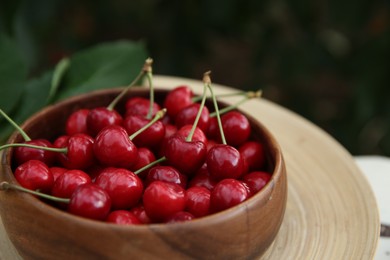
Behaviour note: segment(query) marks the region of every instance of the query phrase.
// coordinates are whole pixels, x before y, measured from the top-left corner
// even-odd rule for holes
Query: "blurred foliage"
[[[150,55],[155,60],[154,73],[196,78],[200,78],[203,72],[209,69],[213,70],[213,81],[242,89],[254,89],[263,88],[265,97],[300,114],[330,133],[353,154],[380,154],[390,156],[390,72],[390,2],[386,0],[305,1],[301,0],[246,1],[230,0],[196,1],[192,0],[172,1],[147,0],[141,1],[112,0],[78,1],[44,0],[30,1],[12,0],[1,4],[0,15],[0,29],[14,41],[27,69],[20,67],[20,79],[27,70],[31,78],[54,66],[61,58],[103,42],[125,39],[144,42]],[[121,73],[106,69],[119,77]]]

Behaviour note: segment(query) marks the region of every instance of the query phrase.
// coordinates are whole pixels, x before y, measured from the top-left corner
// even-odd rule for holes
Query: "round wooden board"
[[[280,143],[286,162],[288,181],[288,201],[284,221],[274,242],[262,259],[370,259],[374,257],[379,237],[380,225],[378,209],[374,195],[367,181],[355,163],[351,155],[331,137],[319,128],[296,114],[263,98],[249,101],[239,107],[258,119],[271,131]],[[154,76],[154,85],[163,88],[171,88],[184,84],[190,85],[196,93],[201,94],[203,87],[202,82],[183,78],[162,76]],[[6,235],[0,222],[0,259],[17,259],[18,255]],[[213,84],[216,94],[235,92],[234,88]],[[229,103],[234,103],[241,98],[235,97],[220,98]]]

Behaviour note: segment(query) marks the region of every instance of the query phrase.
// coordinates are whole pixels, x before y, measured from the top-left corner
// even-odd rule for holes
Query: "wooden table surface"
[[[376,201],[370,186],[350,154],[336,141],[324,131],[298,115],[274,103],[267,101],[266,98],[251,100],[239,107],[258,119],[272,132],[281,145],[286,162],[288,181],[288,201],[284,220],[275,241],[263,257],[263,259],[373,259],[379,238],[380,225],[378,209]],[[195,92],[201,94],[203,86],[200,81],[174,77],[162,76],[155,76],[154,85],[163,88],[172,88],[179,85],[186,84],[192,87]],[[5,232],[0,218],[0,259],[20,259]],[[216,94],[234,92],[234,88],[213,84]],[[220,99],[230,103],[236,102],[240,98],[234,97],[225,97]]]

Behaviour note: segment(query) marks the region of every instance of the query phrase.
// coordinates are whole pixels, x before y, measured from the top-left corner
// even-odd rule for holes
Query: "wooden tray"
[[[263,259],[370,259],[374,257],[379,237],[380,225],[378,209],[374,195],[367,181],[348,152],[330,136],[316,126],[299,116],[263,98],[259,100],[252,100],[239,107],[256,118],[269,128],[281,145],[286,162],[289,186],[287,207],[283,223],[275,241],[263,257]],[[204,85],[199,81],[167,76],[155,76],[153,85],[165,88],[171,88],[184,84],[190,85],[196,93],[201,93]],[[18,259],[19,257],[6,235],[0,219],[0,259]],[[227,93],[236,91],[231,88],[214,84],[216,94]],[[237,102],[239,98],[228,97],[220,99],[230,103]]]

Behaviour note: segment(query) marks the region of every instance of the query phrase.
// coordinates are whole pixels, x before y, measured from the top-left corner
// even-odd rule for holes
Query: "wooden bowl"
[[[131,226],[121,226],[87,219],[73,215],[49,205],[34,196],[18,191],[0,191],[0,213],[8,236],[21,256],[25,259],[156,259],[162,258],[181,259],[251,259],[261,256],[271,244],[277,234],[283,219],[286,206],[287,186],[285,166],[279,145],[270,132],[259,122],[247,115],[251,123],[254,136],[264,143],[267,153],[269,169],[272,173],[271,181],[257,194],[241,204],[224,211],[187,222],[170,224],[155,224]],[[98,106],[106,106],[119,93],[120,89],[111,89],[74,97],[44,109],[27,120],[21,127],[34,139],[40,137],[52,140],[62,133],[68,114],[80,108],[92,108]],[[17,184],[12,171],[12,148],[3,152],[0,180]],[[148,90],[135,88],[128,92],[127,97],[136,96],[148,97]],[[9,138],[9,143],[23,142],[22,138],[17,132]],[[168,91],[156,89],[156,100],[162,100]],[[117,105],[117,109],[123,109],[124,102]],[[220,103],[221,108],[227,105]]]

